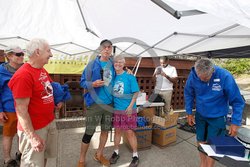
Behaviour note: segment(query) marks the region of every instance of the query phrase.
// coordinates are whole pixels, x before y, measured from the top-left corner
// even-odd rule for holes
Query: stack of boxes
[[[155,108],[146,108],[144,109],[138,113],[138,116],[142,116],[147,119],[148,125],[144,127],[138,127],[135,131],[137,139],[138,147],[139,150],[151,148],[152,143],[158,146],[163,147],[167,145],[176,141],[176,132],[178,116],[179,116],[178,113],[167,114],[167,115],[163,117],[155,116],[156,112]],[[126,143],[129,148],[130,148],[128,140],[127,140],[125,136],[123,142]]]
[[[146,126],[142,127],[138,127],[135,129],[135,133],[137,138],[137,146],[138,150],[148,149],[151,148],[152,142],[152,121],[155,114],[155,108],[146,108],[138,113],[138,116],[142,116],[143,117],[147,120],[148,124]],[[124,136],[123,135],[123,140],[130,149],[131,150],[129,143],[126,137]]]
[[[167,114],[165,117],[154,116],[153,119],[154,126],[153,129],[152,140],[153,144],[163,147],[167,145],[176,141],[176,134],[177,130],[176,129],[177,127],[178,113]]]

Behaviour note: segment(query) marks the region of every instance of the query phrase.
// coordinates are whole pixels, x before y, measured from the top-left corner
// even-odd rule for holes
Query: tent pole
[[[73,42],[70,42],[75,45],[83,48],[91,51],[92,49],[86,47]]]
[[[4,38],[0,38],[0,40],[4,40],[11,39],[20,38],[18,37],[6,37]]]
[[[167,39],[173,36],[174,34],[175,36],[175,32],[169,35],[163,39],[159,41],[150,47],[149,45],[148,48],[147,48],[143,51],[136,56],[139,56],[144,53],[150,49],[154,48],[155,46]]]
[[[81,14],[82,19],[84,23],[85,27],[87,31],[88,32],[92,33],[94,35],[99,38],[99,37],[94,31],[89,28],[87,24],[84,16],[80,5],[79,0],[75,0],[77,1],[77,4],[79,8],[79,10]]]
[[[139,61],[139,60],[138,58],[132,70],[133,72],[137,66],[137,65]]]
[[[133,43],[121,52],[121,54],[123,53],[127,53],[125,52],[130,48],[135,44],[137,44],[135,42]]]
[[[54,47],[64,45],[71,44],[71,42],[65,42],[67,43],[62,43],[50,45],[50,46]]]
[[[161,0],[150,0],[154,3],[170,14],[174,17],[178,19],[179,19],[184,16],[190,16],[195,15],[204,14],[206,13],[198,10],[190,10],[182,11],[178,11],[174,9]]]
[[[139,62],[137,64],[136,70],[134,74],[135,77],[136,75],[141,62],[142,58],[141,56],[139,59]]]
[[[230,26],[220,30],[216,32],[206,36],[207,37],[204,37],[194,42],[183,47],[179,49],[174,52],[176,54],[181,51],[197,44],[203,41],[216,36],[221,33],[225,32],[239,26],[238,24],[234,24]],[[177,32],[176,35],[178,34]]]
[[[0,43],[0,46],[7,47],[6,45]]]
[[[250,35],[216,35],[216,38],[250,38]],[[186,33],[182,33],[178,32],[177,34],[179,35],[188,36],[195,37],[193,36],[198,37],[208,37],[211,35],[198,34]]]

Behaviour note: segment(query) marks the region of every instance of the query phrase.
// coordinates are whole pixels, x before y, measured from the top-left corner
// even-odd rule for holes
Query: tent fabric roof
[[[232,48],[228,49],[224,49],[211,51],[199,53],[196,53],[196,55],[212,58],[249,58],[250,56],[250,46],[245,46],[241,47]],[[193,56],[195,56],[194,54]]]
[[[100,41],[105,38],[111,39],[116,47],[116,54],[124,53],[130,56],[140,56],[140,57],[187,54],[196,53],[203,54],[210,50],[210,56],[223,57],[226,55],[233,57],[250,57],[250,55],[247,51],[250,45],[250,2],[246,2],[242,0],[235,2],[229,0],[223,1],[223,5],[217,0],[209,0],[204,1],[192,0],[185,1],[163,0],[162,2],[166,3],[175,9],[180,11],[196,9],[207,13],[203,14],[184,17],[177,19],[149,0],[124,0],[120,1],[114,0],[47,0],[40,1],[26,0],[25,1],[11,0],[6,1],[0,0],[0,7],[1,11],[0,18],[0,48],[4,49],[11,44],[17,44],[24,48],[28,40],[37,37],[45,38],[51,44],[54,51],[64,54],[74,55],[81,54],[95,54]],[[245,48],[244,52],[237,52],[237,55],[230,54],[218,50],[232,48]],[[229,12],[230,18],[227,16]]]

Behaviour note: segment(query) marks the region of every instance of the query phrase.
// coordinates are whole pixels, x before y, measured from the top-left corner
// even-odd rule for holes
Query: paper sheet
[[[216,154],[210,145],[204,144],[200,144],[203,149],[207,154],[209,156],[224,157],[225,155],[223,154]],[[227,155],[225,156],[227,156],[235,160],[240,161],[249,161],[248,159],[244,157],[240,157],[236,156]]]

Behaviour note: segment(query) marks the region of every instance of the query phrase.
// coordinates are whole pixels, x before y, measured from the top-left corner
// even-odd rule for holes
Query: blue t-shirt
[[[115,78],[113,90],[114,98],[114,106],[115,110],[126,110],[130,103],[132,99],[134,93],[139,91],[139,87],[135,77],[132,75],[128,74],[125,72],[121,73],[123,74],[117,74]],[[136,108],[136,104],[134,104],[133,108]]]
[[[98,104],[111,104],[113,99],[112,96],[112,78],[114,77],[114,73],[113,68],[111,68],[107,67],[107,62],[100,61],[102,69],[103,69],[103,80],[105,81],[104,86],[100,87],[100,90],[98,94],[98,98],[96,102]]]

